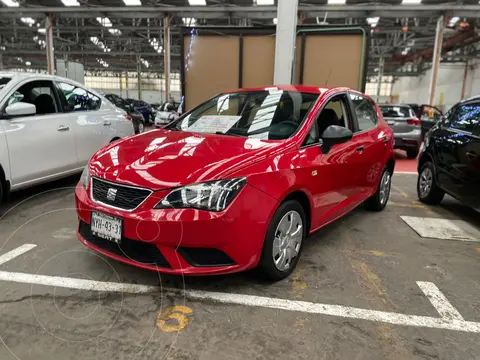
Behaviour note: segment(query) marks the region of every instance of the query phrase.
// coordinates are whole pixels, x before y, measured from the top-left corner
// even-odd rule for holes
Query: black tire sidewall
[[[280,205],[271,220],[265,239],[259,266],[260,270],[271,280],[278,281],[290,275],[296,267],[300,258],[305,240],[307,236],[307,224],[305,212],[301,204],[295,200],[287,200]],[[303,225],[303,236],[301,245],[297,255],[289,269],[285,271],[281,271],[276,268],[272,255],[273,243],[275,235],[275,232],[280,221],[286,213],[293,210],[296,211],[301,217]]]
[[[417,181],[417,195],[418,197],[421,201],[426,200],[428,201],[432,196],[432,194],[437,188],[435,177],[435,170],[433,165],[430,161],[426,161],[423,165],[420,170]],[[425,168],[429,168],[432,174],[432,183],[430,187],[429,193],[425,196],[421,197],[420,186],[420,182],[421,176]]]

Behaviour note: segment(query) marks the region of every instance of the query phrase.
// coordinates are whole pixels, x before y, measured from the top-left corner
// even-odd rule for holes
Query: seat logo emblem
[[[117,192],[117,189],[111,188],[109,188],[107,192],[107,197],[106,195],[107,200],[111,201],[115,201]]]

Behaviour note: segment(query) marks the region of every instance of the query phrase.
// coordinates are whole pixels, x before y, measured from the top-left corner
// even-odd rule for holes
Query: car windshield
[[[166,129],[207,133],[221,134],[244,137],[277,140],[287,139],[295,133],[305,119],[311,108],[318,98],[319,94],[306,93],[274,89],[257,91],[222,94],[202,104],[170,125]]]
[[[381,105],[380,108],[384,117],[391,117],[398,118],[409,117],[413,116],[411,108],[406,106],[387,106]]]

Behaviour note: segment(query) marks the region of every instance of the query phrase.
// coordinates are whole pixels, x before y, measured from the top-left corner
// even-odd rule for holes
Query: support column
[[[138,96],[138,100],[142,100],[142,96],[141,81],[141,58],[139,54],[138,53],[136,58],[137,64],[137,84]]]
[[[129,74],[127,70],[125,73],[125,80],[126,96],[124,97],[129,98],[129,86],[128,82]]]
[[[46,49],[47,65],[47,69],[49,74],[54,74],[55,67],[54,66],[54,60],[53,37],[53,16],[54,15],[50,14],[46,17]]]
[[[294,55],[296,44],[297,10],[298,12],[298,0],[278,0],[277,13],[276,43],[275,52],[274,84],[278,85],[283,84],[292,84],[292,72]]]
[[[464,73],[462,85],[461,100],[465,99],[466,95],[470,96],[470,92],[472,91],[468,91],[467,93],[468,72],[469,66],[469,61],[470,60],[466,59]],[[470,90],[471,90],[471,84],[470,86]]]
[[[3,70],[4,69],[3,60],[3,55],[1,51],[0,52],[0,70]]]
[[[384,70],[384,57],[382,56],[379,61],[378,81],[378,83],[376,95],[376,101],[379,102],[380,98],[380,94],[382,81]]]
[[[167,15],[164,19],[164,37],[163,41],[164,49],[164,67],[165,89],[165,96],[164,101],[169,101],[170,97],[170,80],[171,60],[170,45],[171,41],[170,32],[170,28],[171,16]]]
[[[429,105],[433,106],[435,101],[435,96],[436,84],[441,56],[443,44],[443,36],[445,25],[445,21],[443,16],[440,16],[437,21],[436,33],[434,51],[432,62],[431,78],[429,92]]]

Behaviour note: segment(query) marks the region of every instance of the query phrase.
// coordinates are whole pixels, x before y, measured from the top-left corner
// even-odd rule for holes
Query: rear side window
[[[68,111],[90,111],[97,110],[101,107],[101,102],[100,98],[82,88],[67,83],[59,82],[58,85],[65,98],[65,100],[68,105]]]
[[[471,103],[467,104],[463,104],[458,106],[455,112],[451,115],[449,123],[449,127],[455,129],[471,133],[473,133],[475,128],[479,125],[480,121],[480,103]]]
[[[356,93],[350,93],[349,95],[352,102],[357,119],[359,128],[359,131],[364,131],[375,127],[378,121],[375,104],[370,100]]]

